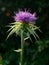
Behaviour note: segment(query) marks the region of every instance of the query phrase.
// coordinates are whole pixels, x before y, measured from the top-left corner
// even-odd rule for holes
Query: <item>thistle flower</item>
[[[35,33],[36,28],[38,31],[39,29],[40,28],[31,23],[35,23],[33,22],[36,21],[37,17],[36,19],[36,14],[35,13],[31,14],[30,12],[24,11],[26,12],[22,11],[19,11],[17,14],[16,12],[14,18],[16,22],[12,23],[10,23],[9,27],[11,28],[7,31],[10,32],[8,36],[7,37],[8,40],[8,37],[14,33],[17,35],[19,35],[21,38],[21,48],[17,50],[14,51],[19,52],[20,52],[20,63],[18,64],[23,65],[24,65],[23,57],[24,47],[24,41],[29,38],[31,40],[30,34],[31,36],[32,34],[37,41],[36,37],[39,38],[36,32]]]
[[[24,34],[24,40],[26,40],[28,38],[32,39],[30,38],[30,34],[32,34],[35,38],[35,40],[37,36],[39,38],[35,31],[37,28],[39,31],[39,27],[38,27],[31,23],[34,23],[36,21],[37,17],[36,18],[36,13],[31,14],[30,12],[26,11],[19,11],[17,14],[16,12],[14,17],[13,15],[15,21],[17,22],[15,22],[10,24],[10,26],[11,28],[7,31],[10,32],[7,38],[14,33],[16,33],[16,35],[20,35],[21,37],[21,30],[23,30]],[[23,28],[22,29],[22,27],[23,27]]]
[[[37,18],[35,17],[36,15],[36,13],[31,14],[30,12],[26,11],[19,11],[17,14],[16,12],[14,18],[16,22],[28,22],[26,23],[30,22],[34,22]]]

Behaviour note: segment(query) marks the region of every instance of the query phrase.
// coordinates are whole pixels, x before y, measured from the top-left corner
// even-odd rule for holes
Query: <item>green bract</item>
[[[9,36],[13,34],[14,32],[17,36],[18,34],[21,38],[21,29],[23,31],[24,35],[24,40],[28,39],[29,37],[31,41],[31,39],[30,35],[33,35],[36,40],[38,39],[36,38],[40,38],[39,37],[35,31],[35,30],[39,30],[39,27],[36,26],[31,23],[18,22],[13,22],[15,23],[10,23],[9,27],[11,28],[7,31],[10,32],[8,36],[7,37],[8,40]]]

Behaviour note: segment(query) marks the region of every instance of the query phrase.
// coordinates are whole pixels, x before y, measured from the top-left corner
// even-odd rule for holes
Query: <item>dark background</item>
[[[8,36],[7,30],[10,29],[5,26],[10,24],[8,23],[14,22],[13,18],[11,17],[15,14],[13,13],[16,12],[19,10],[23,10],[24,12],[25,9],[30,11],[31,13],[36,12],[37,14],[38,20],[36,22],[36,26],[40,26],[40,28],[42,32],[41,34],[38,30],[37,32],[38,36],[39,34],[40,40],[36,41],[31,35],[33,43],[32,41],[31,43],[28,39],[24,50],[24,62],[25,64],[23,65],[49,65],[49,0],[0,0],[0,63],[2,63],[4,65],[18,65],[19,61],[19,53],[14,52],[13,50],[16,49],[20,48],[20,37],[19,37],[14,34],[11,36],[10,36],[8,40],[6,40],[7,34]]]

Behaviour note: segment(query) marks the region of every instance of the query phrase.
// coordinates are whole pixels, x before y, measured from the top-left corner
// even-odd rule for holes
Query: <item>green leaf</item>
[[[28,39],[30,37],[26,37],[25,39],[24,37],[24,41]]]
[[[20,49],[16,50],[13,51],[17,52],[21,52],[22,50],[23,49]]]
[[[15,28],[16,25],[15,25],[11,26],[11,27],[7,32],[11,31],[14,27]]]
[[[15,31],[16,35],[20,35],[20,32],[21,28],[19,28]]]
[[[12,30],[7,37],[7,40],[11,34],[12,35],[15,31],[16,32],[17,31],[18,32],[17,30],[20,28],[16,27],[12,29]]]
[[[36,32],[33,30],[34,33],[38,39],[40,39]]]
[[[9,36],[13,34],[17,29],[15,27],[9,34],[7,37],[8,40]]]
[[[30,36],[29,32],[28,31],[27,35],[30,39],[32,41],[31,37]]]
[[[18,22],[13,23],[16,24],[11,26],[11,28],[6,32],[9,32],[10,30],[9,36],[8,34],[6,41],[8,39],[10,35],[11,35],[15,32],[17,35],[20,29],[21,29],[22,23]],[[17,26],[17,24],[18,24],[18,25]]]
[[[34,30],[32,30],[29,28],[26,29],[31,33],[29,34],[32,34],[33,35],[36,40],[37,40],[37,39],[33,31]]]

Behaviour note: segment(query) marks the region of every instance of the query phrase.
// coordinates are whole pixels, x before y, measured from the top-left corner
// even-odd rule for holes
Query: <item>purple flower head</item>
[[[16,12],[14,18],[16,22],[33,22],[38,18],[34,17],[36,16],[36,13],[31,14],[30,12],[26,11],[19,11],[17,14]]]

